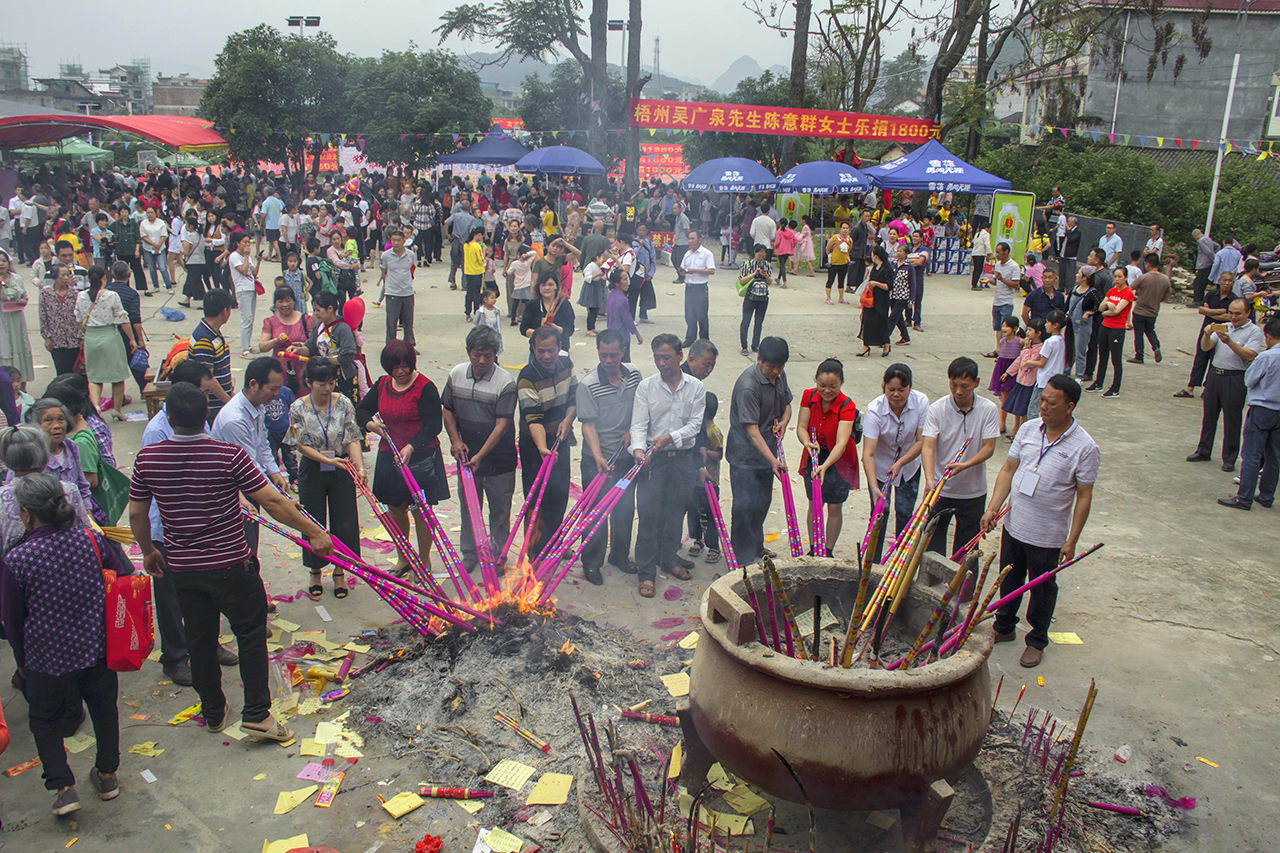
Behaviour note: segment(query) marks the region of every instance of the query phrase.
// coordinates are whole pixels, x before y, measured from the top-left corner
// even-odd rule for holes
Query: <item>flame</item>
[[[577,647],[569,641],[567,639],[564,644],[560,647],[559,651],[567,656],[572,654]]]

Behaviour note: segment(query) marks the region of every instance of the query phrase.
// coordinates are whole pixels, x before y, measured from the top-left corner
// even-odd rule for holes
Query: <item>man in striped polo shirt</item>
[[[204,431],[208,405],[205,393],[190,383],[178,382],[166,393],[165,412],[174,432],[173,438],[143,448],[136,457],[130,489],[129,517],[131,529],[143,552],[144,568],[153,577],[168,575],[176,589],[188,640],[192,678],[210,731],[222,732],[230,722],[229,705],[223,693],[217,656],[220,613],[226,617],[238,644],[244,695],[242,726],[255,739],[286,741],[293,735],[270,715],[266,636],[267,601],[263,585],[245,539],[238,499],[243,492],[278,520],[304,533],[316,555],[326,556],[334,550],[328,533],[301,515],[296,506],[272,487],[242,448],[211,439]],[[154,499],[164,525],[164,555],[153,543],[148,509]]]
[[[495,362],[501,341],[499,333],[488,326],[476,326],[467,334],[466,343],[468,360],[452,369],[441,393],[444,426],[449,436],[453,458],[461,460],[465,456],[467,467],[472,469],[482,510],[484,501],[489,500],[488,533],[495,558],[507,539],[510,523],[510,510],[515,481],[516,451],[513,426],[517,395],[515,379]],[[472,524],[466,502],[460,500],[462,516],[461,548],[464,566],[470,573],[477,565],[477,553]],[[458,493],[463,493],[459,478]]]
[[[981,519],[982,531],[990,531],[1007,497],[1011,505],[1002,530],[1000,565],[1013,567],[1000,588],[1003,596],[1074,556],[1077,542],[1090,513],[1092,493],[1100,462],[1100,448],[1072,415],[1081,395],[1081,385],[1064,373],[1051,377],[1040,398],[1040,418],[1029,420],[1019,429],[998,474],[986,512]],[[1026,618],[1031,627],[1020,662],[1023,667],[1036,667],[1041,661],[1056,604],[1057,588],[1055,577],[1031,589]],[[1021,595],[1000,608],[995,621],[995,643],[1014,641]]]

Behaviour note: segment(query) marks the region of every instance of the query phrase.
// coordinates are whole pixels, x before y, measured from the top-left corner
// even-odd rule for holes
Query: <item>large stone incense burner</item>
[[[772,751],[776,750],[790,762],[815,808],[855,811],[900,809],[906,851],[936,850],[936,834],[952,793],[950,786],[969,770],[981,747],[992,707],[988,661],[993,639],[989,621],[978,628],[959,652],[928,665],[897,671],[805,661],[775,652],[761,644],[740,572],[720,577],[702,597],[700,613],[705,632],[694,657],[685,727],[689,752],[684,781],[695,792],[713,761],[772,795],[794,802],[804,801],[798,786]],[[788,594],[796,610],[809,610],[816,595],[847,621],[856,597],[857,567],[830,559],[794,558],[775,561]],[[941,597],[941,587],[927,588],[918,580],[895,618],[894,630],[915,638]],[[930,554],[926,559],[941,575],[953,573],[956,565]],[[766,584],[757,567],[750,571],[757,594]],[[800,625],[807,638],[812,625]],[[873,571],[873,587],[881,572]]]

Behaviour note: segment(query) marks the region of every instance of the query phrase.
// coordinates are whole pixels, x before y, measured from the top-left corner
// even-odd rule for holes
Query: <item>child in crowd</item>
[[[777,281],[780,287],[787,287],[789,263],[794,252],[798,236],[794,230],[795,224],[794,220],[782,219],[775,234],[773,249],[778,260],[778,270]]]
[[[294,293],[297,310],[307,314],[306,303],[306,290],[304,276],[299,263],[299,257],[296,251],[289,251],[286,256],[284,269],[281,277],[282,283],[288,285]]]
[[[22,420],[27,409],[34,404],[35,398],[27,392],[27,381],[19,368],[9,365],[1,367],[9,376],[13,385],[18,417]]]
[[[988,388],[993,393],[998,395],[1002,407],[1000,411],[1000,431],[1002,435],[1006,433],[1007,414],[1003,406],[1016,380],[1006,373],[1020,353],[1022,346],[1020,319],[1011,315],[1003,320],[999,346],[997,350],[997,357]]]
[[[611,251],[602,247],[599,252],[587,263],[583,271],[583,281],[578,300],[578,305],[587,309],[587,337],[596,336],[596,323],[602,308],[607,311],[606,274],[603,268],[606,264],[611,266],[614,259]]]
[[[1026,419],[1027,411],[1034,388],[1037,369],[1033,364],[1039,359],[1045,333],[1045,322],[1039,318],[1034,318],[1028,322],[1021,351],[1002,375],[1002,379],[1016,374],[1016,382],[1007,395],[1002,405],[1002,413],[1014,414],[1014,423],[1013,430],[1005,434],[1006,441],[1012,442],[1018,430]]]
[[[483,291],[493,291],[496,295],[498,292],[498,287],[496,283],[496,263],[494,257],[494,248],[491,244],[486,246],[484,256]]]
[[[1024,258],[1025,265],[1021,283],[1024,294],[1043,287],[1043,274],[1046,268],[1037,254],[1028,252]]]
[[[497,301],[499,293],[496,287],[492,288],[486,287],[481,294],[481,305],[474,313],[473,326],[487,326],[499,334],[500,341],[497,355],[502,356],[503,346],[501,342],[501,313],[497,305]]]
[[[281,386],[274,400],[265,407],[264,420],[269,443],[273,457],[277,459],[285,470],[291,487],[296,491],[298,475],[298,465],[293,447],[284,443],[285,436],[288,432],[290,424],[289,409],[296,398],[294,392],[287,384]]]
[[[731,248],[731,227],[726,223],[721,227],[720,231],[721,253],[720,260],[722,264],[730,262]]]
[[[1062,311],[1052,310],[1044,320],[1046,335],[1038,356],[1026,364],[1036,370],[1034,384],[1026,413],[1026,419],[1040,418],[1039,407],[1040,397],[1050,378],[1065,371],[1065,340],[1062,333],[1067,320]]]
[[[606,301],[606,328],[615,329],[627,336],[627,341],[622,358],[624,362],[630,362],[630,340],[633,336],[637,343],[643,344],[643,339],[638,331],[631,312],[627,295],[630,279],[619,266],[613,266],[608,277],[611,288]]]
[[[707,551],[704,561],[708,564],[718,563],[720,556],[720,540],[704,486],[700,480],[694,488],[690,505],[687,511],[687,523],[690,540],[689,554],[696,557],[705,547]],[[706,394],[703,425],[695,440],[695,449],[700,456],[714,490],[719,496],[720,462],[723,456],[724,439],[714,422],[718,409],[718,398],[709,390]]]
[[[531,250],[514,257],[508,263],[508,270],[511,274],[513,310],[510,322],[513,326],[518,324],[518,318],[523,315],[523,304],[531,298],[532,262],[537,255]]]

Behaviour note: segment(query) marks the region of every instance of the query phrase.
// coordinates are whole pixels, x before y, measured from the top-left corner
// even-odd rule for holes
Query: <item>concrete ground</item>
[[[1100,688],[1086,738],[1100,751],[1131,744],[1135,758],[1116,772],[1152,775],[1175,796],[1196,796],[1192,834],[1167,849],[1239,851],[1271,850],[1280,824],[1275,778],[1280,616],[1273,602],[1277,563],[1271,538],[1276,510],[1231,511],[1213,503],[1235,489],[1217,463],[1192,465],[1182,461],[1195,445],[1200,419],[1200,400],[1176,400],[1170,395],[1186,381],[1199,318],[1183,306],[1165,305],[1159,323],[1165,362],[1126,366],[1122,396],[1114,401],[1087,394],[1076,415],[1102,447],[1102,468],[1082,546],[1102,541],[1107,547],[1063,576],[1055,629],[1079,633],[1084,645],[1051,646],[1037,671],[1019,668],[1020,643],[1000,646],[992,657],[993,677],[1007,676],[999,704],[1007,710],[1025,682],[1028,703],[1074,719],[1092,677]],[[197,700],[191,690],[167,685],[157,663],[121,677],[121,747],[157,740],[161,756],[123,755],[121,798],[106,804],[95,799],[86,782],[93,748],[70,757],[81,782],[85,808],[70,820],[51,817],[37,769],[0,781],[0,850],[33,851],[71,847],[105,852],[138,850],[244,851],[301,833],[343,851],[406,850],[425,832],[445,835],[447,851],[468,849],[485,814],[469,817],[448,803],[428,806],[395,823],[374,797],[411,789],[425,771],[389,758],[386,744],[372,738],[331,809],[322,812],[305,803],[288,815],[272,816],[276,793],[302,787],[298,749],[230,740],[188,724],[174,728],[165,721]],[[945,365],[958,354],[977,356],[985,376],[992,364],[977,355],[991,348],[989,291],[974,294],[960,277],[932,276],[926,282],[924,330],[888,358],[856,358],[857,307],[823,304],[822,278],[796,277],[790,289],[774,291],[765,330],[791,342],[790,381],[798,396],[821,359],[836,354],[846,362],[845,391],[862,407],[877,394],[885,366],[900,359],[915,370],[915,387],[933,399],[946,392]],[[560,588],[560,604],[574,612],[657,639],[656,620],[694,614],[698,595],[719,568],[699,564],[693,582],[674,582],[681,594],[642,601],[631,579],[607,567],[604,587],[587,586],[577,576]],[[463,358],[462,293],[448,291],[443,267],[418,271],[417,329],[422,371],[441,384],[449,367]],[[334,621],[324,623],[309,600],[280,605],[280,616],[340,642],[391,620],[393,613],[364,587],[347,599],[322,601]],[[708,386],[722,396],[720,427],[727,431],[727,396],[734,380],[749,361],[736,353],[740,302],[723,273],[713,280],[712,335],[722,354]],[[293,594],[307,582],[296,551],[265,533],[262,564],[273,594]],[[13,737],[2,766],[14,766],[34,756],[24,703],[5,679],[0,693]],[[663,267],[657,288],[659,307],[641,334],[683,330],[681,287]],[[160,297],[143,300],[155,361],[173,334],[189,334],[199,312],[176,324],[159,319]],[[856,495],[847,503],[846,530],[838,550],[847,554],[868,520],[866,499]],[[27,313],[39,370],[29,389],[41,390],[53,374],[38,335],[35,290]],[[138,446],[143,423],[113,424],[119,461],[126,471]],[[382,312],[369,308],[366,350],[373,365],[383,340]],[[582,367],[595,363],[580,311],[572,356]],[[505,366],[520,366],[526,350],[515,329],[505,327]],[[311,735],[317,716],[290,722],[301,737]],[[987,471],[992,478],[1008,446],[1001,441]],[[642,369],[652,371],[646,346],[633,351]],[[233,352],[239,351],[235,316],[226,329]],[[768,529],[783,531],[780,500]],[[376,274],[366,274],[366,298],[376,293]],[[227,673],[228,693],[238,701],[234,672]],[[446,524],[457,524],[456,503],[449,503]],[[268,302],[258,302],[259,325]]]

